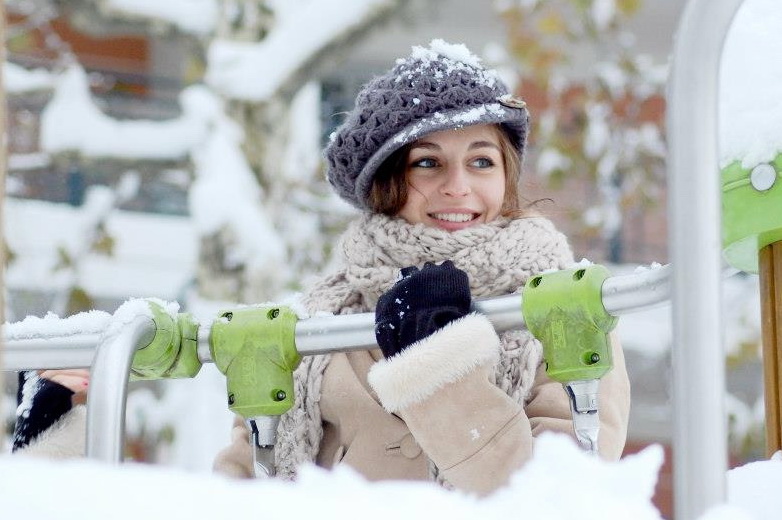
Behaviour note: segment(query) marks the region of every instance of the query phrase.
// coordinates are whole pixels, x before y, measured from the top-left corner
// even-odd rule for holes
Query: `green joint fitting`
[[[136,351],[132,361],[130,380],[149,380],[171,378],[192,378],[199,372],[202,364],[197,355],[197,346],[198,324],[190,314],[179,313],[175,318],[170,315],[157,303],[148,301],[156,327],[156,332],[154,338],[150,344]]]
[[[522,293],[522,312],[528,329],[542,344],[547,373],[551,379],[563,383],[582,380],[598,379],[605,375],[613,366],[611,345],[608,334],[616,325],[617,319],[606,311],[602,302],[601,286],[610,273],[601,264],[538,275],[528,281]]]
[[[295,347],[295,328],[298,317],[291,309],[283,306],[262,306],[235,309],[223,311],[212,325],[210,336],[210,350],[216,366],[226,377],[229,409],[246,419],[259,416],[280,415],[292,408],[294,396],[293,372],[302,359]]]
[[[750,169],[743,168],[740,161],[735,161],[722,170],[722,237],[724,257],[729,264],[738,269],[752,273],[758,273],[758,252],[768,245],[782,240],[782,152],[773,161],[758,165]]]

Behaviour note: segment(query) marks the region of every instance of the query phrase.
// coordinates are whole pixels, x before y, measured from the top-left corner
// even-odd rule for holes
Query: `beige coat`
[[[543,363],[538,369],[532,389],[524,404],[517,403],[495,385],[493,365],[498,357],[499,341],[490,323],[484,316],[470,315],[447,326],[387,361],[379,351],[334,354],[324,374],[320,405],[323,424],[323,436],[316,463],[329,469],[337,464],[347,464],[371,480],[395,479],[422,480],[430,478],[429,460],[435,465],[441,477],[454,487],[479,494],[487,494],[506,483],[511,473],[531,457],[534,438],[546,431],[559,432],[574,436],[568,399],[562,386],[546,377]],[[601,380],[599,401],[601,426],[599,440],[600,454],[607,459],[619,459],[624,447],[630,402],[630,390],[622,349],[613,341],[614,369]],[[253,475],[247,428],[238,420],[234,428],[233,444],[218,455],[215,470],[236,476],[247,477]]]

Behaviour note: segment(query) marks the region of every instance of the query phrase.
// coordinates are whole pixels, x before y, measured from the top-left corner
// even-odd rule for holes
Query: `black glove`
[[[17,397],[18,404],[12,451],[23,448],[44,431],[50,427],[60,418],[71,409],[73,391],[57,383],[39,377],[35,371],[19,372],[19,383]]]
[[[448,323],[464,316],[470,312],[471,300],[468,276],[465,272],[455,267],[451,261],[446,261],[439,265],[427,262],[421,270],[415,267],[404,268],[401,272],[402,278],[388,291],[380,297],[375,310],[375,333],[377,341],[385,357],[388,358],[400,352],[410,345],[428,336]]]

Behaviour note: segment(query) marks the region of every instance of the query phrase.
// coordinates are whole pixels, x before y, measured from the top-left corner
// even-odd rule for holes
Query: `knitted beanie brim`
[[[480,124],[501,124],[521,158],[524,154],[529,118],[524,101],[513,97],[496,72],[482,67],[479,59],[462,44],[450,44],[441,40],[433,40],[428,48],[414,46],[410,57],[396,61],[396,65],[385,74],[376,77],[366,84],[357,95],[355,106],[343,123],[333,134],[324,152],[328,164],[327,179],[340,197],[360,209],[372,211],[369,198],[374,178],[379,167],[398,149],[430,133]]]
[[[355,192],[349,201],[360,209],[371,209],[368,204],[375,174],[382,163],[397,150],[431,133],[482,124],[501,124],[507,127],[509,136],[515,148],[521,153],[525,145],[529,115],[524,105],[514,105],[515,99],[509,103],[503,98],[501,102],[461,108],[437,113],[417,120],[388,139],[368,160],[357,177],[355,184]]]

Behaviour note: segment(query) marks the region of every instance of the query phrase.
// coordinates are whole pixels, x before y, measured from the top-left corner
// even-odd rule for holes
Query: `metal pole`
[[[669,194],[670,247],[673,272],[673,359],[675,516],[679,520],[690,520],[701,516],[709,508],[724,501],[726,493],[727,449],[727,428],[724,403],[725,375],[721,320],[721,286],[720,281],[721,221],[717,140],[717,113],[718,75],[723,43],[731,22],[742,0],[691,0],[685,9],[676,35],[667,104],[669,163],[668,170]]]
[[[66,368],[89,367],[100,337],[99,333],[79,335],[6,340],[6,370],[24,370],[46,368]],[[318,316],[298,321],[296,328],[296,347],[301,355],[310,355],[341,351],[363,350],[375,347],[374,326],[374,316],[371,312],[350,315],[328,316]],[[602,290],[602,299],[606,311],[615,316],[619,316],[644,310],[669,301],[672,269],[669,265],[633,274],[609,277],[604,283]],[[520,293],[476,301],[476,310],[488,317],[498,332],[524,327],[524,321],[521,311],[522,299]],[[199,328],[199,359],[203,362],[212,362],[209,350],[209,324],[202,324]],[[731,274],[736,270],[725,270],[725,274]]]
[[[373,312],[348,315],[314,317],[299,321],[296,326],[296,348],[301,355],[310,355],[341,351],[364,350],[376,347]],[[666,302],[670,295],[671,266],[667,265],[656,269],[651,269],[630,275],[614,276],[606,279],[602,288],[603,305],[608,313],[617,316],[643,310]],[[522,298],[520,294],[515,294],[476,301],[475,310],[487,316],[498,332],[525,327],[523,316],[521,312]]]
[[[90,367],[101,337],[98,333],[81,335],[59,336],[44,338],[12,339],[5,339],[6,346],[4,370],[18,371],[45,368],[85,368]]]
[[[137,349],[150,343],[155,333],[155,324],[148,316],[138,316],[124,325],[121,333],[105,339],[96,334],[52,336],[41,338],[13,339],[7,341],[8,361],[5,370],[19,370],[43,368],[93,367],[87,419],[87,456],[114,464],[122,460],[127,382],[132,357]],[[376,347],[373,312],[362,314],[316,317],[301,320],[296,324],[295,339],[297,349],[301,355],[309,355],[370,349]],[[629,275],[607,278],[602,288],[603,305],[609,313],[616,316],[645,309],[665,302],[669,299],[671,270],[670,265]],[[525,323],[521,312],[522,298],[519,293],[475,302],[476,310],[489,318],[498,332],[524,327]],[[198,356],[201,362],[212,362],[209,345],[210,323],[198,327]]]
[[[123,325],[121,332],[103,339],[96,352],[91,374],[91,389],[88,395],[87,418],[87,436],[86,447],[87,457],[111,463],[121,463],[124,443],[126,401],[128,378],[132,358],[137,349],[149,344],[154,337],[156,330],[155,322],[148,316],[140,315]]]

